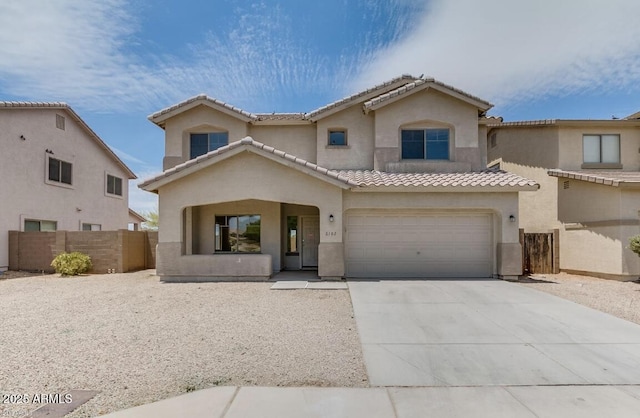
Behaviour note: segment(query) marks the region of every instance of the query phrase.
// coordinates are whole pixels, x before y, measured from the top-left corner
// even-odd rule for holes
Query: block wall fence
[[[106,273],[112,270],[118,273],[146,269],[155,268],[155,255],[158,238],[158,233],[154,231],[139,231],[119,230],[117,231],[66,231],[44,232],[31,232],[9,231],[9,269],[13,270],[53,272],[51,262],[56,255],[63,252],[81,252],[90,256],[92,261],[93,267],[90,272],[99,274]]]

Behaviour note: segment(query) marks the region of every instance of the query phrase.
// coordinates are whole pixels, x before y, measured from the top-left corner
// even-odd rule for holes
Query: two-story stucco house
[[[137,178],[133,173],[77,114],[71,107],[63,103],[19,102],[0,102],[0,141],[2,148],[0,155],[0,176],[2,180],[0,200],[0,269],[6,270],[8,266],[8,231],[101,230],[126,229],[129,222],[128,193],[128,180]]]
[[[541,186],[536,193],[520,192],[520,226],[527,232],[543,232],[559,229],[559,258],[561,270],[617,279],[636,279],[640,274],[640,258],[628,249],[628,238],[639,233],[640,185],[640,113],[621,120],[551,120],[495,123],[488,126],[488,152],[489,164],[534,180]]]
[[[317,269],[320,278],[367,277],[512,277],[521,274],[521,249],[518,237],[518,192],[537,190],[537,183],[513,174],[486,170],[486,112],[492,104],[435,80],[402,76],[308,113],[286,114],[253,114],[201,94],[149,116],[150,120],[165,131],[164,173],[143,182],[139,187],[159,194],[160,228],[156,272],[166,280],[200,280],[246,278],[266,278],[283,269]]]

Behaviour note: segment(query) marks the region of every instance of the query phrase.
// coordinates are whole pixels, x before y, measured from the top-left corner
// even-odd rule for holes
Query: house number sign
[[[325,234],[325,236],[336,236],[337,234],[337,232],[335,231],[326,231]]]

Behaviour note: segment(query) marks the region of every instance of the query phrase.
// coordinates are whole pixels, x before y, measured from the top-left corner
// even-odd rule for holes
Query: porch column
[[[320,208],[320,242],[318,248],[318,276],[323,280],[340,280],[344,277],[345,271],[344,255],[342,210],[333,210],[336,208]]]

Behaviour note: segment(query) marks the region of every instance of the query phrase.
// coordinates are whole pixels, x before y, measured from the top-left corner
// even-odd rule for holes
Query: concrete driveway
[[[640,385],[640,326],[551,295],[500,280],[445,280],[411,281],[384,280],[380,281],[350,281],[349,286],[371,386],[530,386],[553,385]]]

